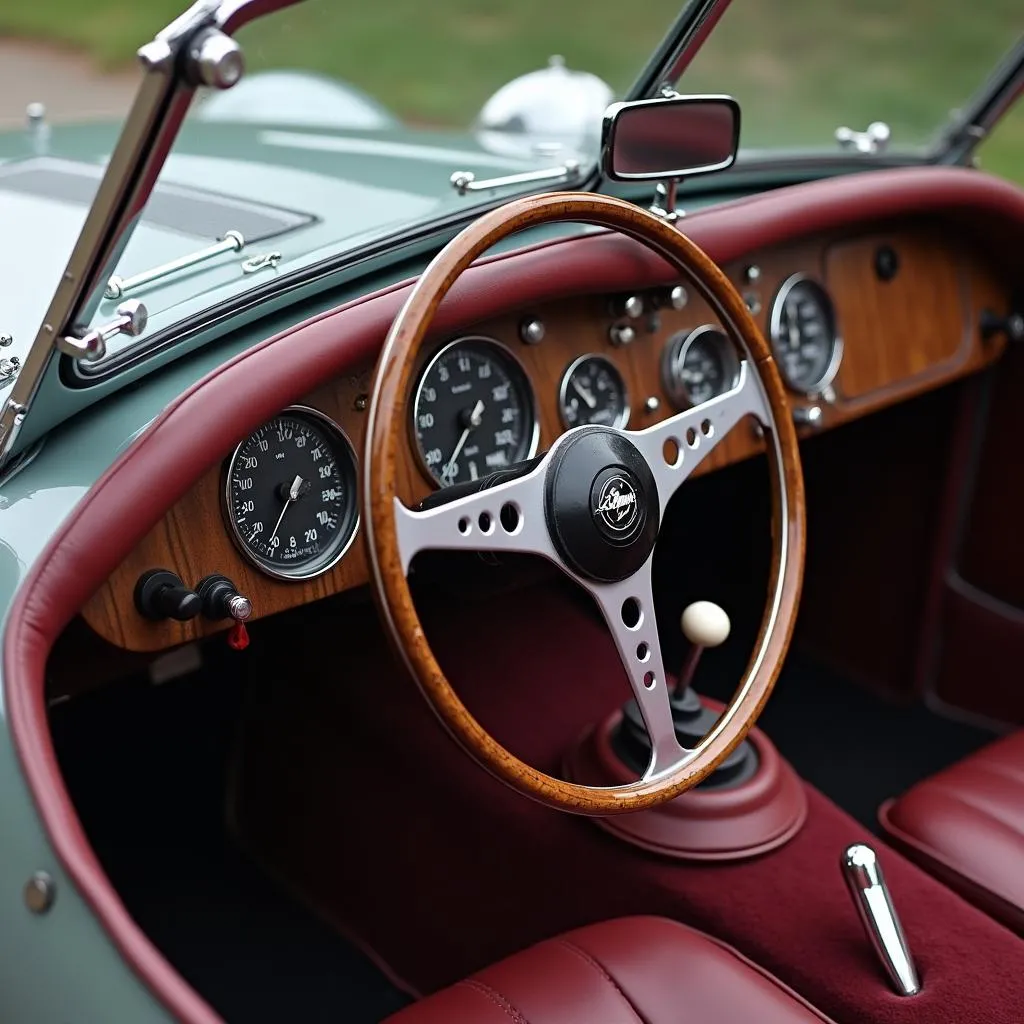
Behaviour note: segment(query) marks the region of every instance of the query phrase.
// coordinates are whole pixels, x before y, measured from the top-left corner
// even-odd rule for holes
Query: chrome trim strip
[[[271,419],[290,414],[315,420],[332,435],[334,440],[340,440],[352,463],[354,484],[351,497],[354,502],[355,518],[349,535],[341,541],[337,552],[331,552],[329,560],[323,564],[314,563],[307,571],[290,573],[275,570],[256,558],[246,546],[231,512],[230,482],[232,470],[242,447],[251,439],[253,431],[238,442],[226,465],[222,487],[222,512],[230,530],[231,539],[242,556],[252,565],[267,576],[289,582],[301,582],[315,578],[333,569],[350,549],[358,534],[361,523],[360,503],[358,499],[359,481],[359,464],[354,445],[346,432],[332,419],[316,408],[302,405],[291,405],[281,410]]]
[[[785,279],[773,299],[769,315],[769,339],[780,373],[788,387],[793,391],[812,399],[818,398],[832,383],[841,365],[844,347],[837,320],[834,304],[830,294],[821,282],[805,273],[798,272]],[[831,342],[832,348],[829,362],[823,374],[813,383],[804,387],[791,380],[785,369],[776,347],[780,343],[781,315],[785,300],[796,285],[805,282],[812,284],[827,302],[831,316],[833,329]]]

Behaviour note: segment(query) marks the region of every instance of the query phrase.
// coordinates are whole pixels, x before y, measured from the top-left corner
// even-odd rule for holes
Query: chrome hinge
[[[106,353],[106,343],[119,334],[135,338],[143,333],[148,323],[148,309],[140,300],[127,300],[116,308],[117,318],[104,325],[95,328],[80,338],[66,336],[57,339],[56,346],[59,351],[78,360],[92,362],[103,358]]]
[[[876,121],[869,124],[865,131],[859,131],[843,126],[836,129],[834,135],[836,141],[841,148],[864,154],[873,154],[881,152],[886,149],[891,136],[891,130],[887,123],[880,121]]]

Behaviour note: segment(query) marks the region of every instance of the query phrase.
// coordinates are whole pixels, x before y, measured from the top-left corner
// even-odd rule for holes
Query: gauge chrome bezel
[[[806,273],[798,272],[785,279],[773,299],[769,314],[769,342],[781,376],[791,391],[811,399],[820,397],[830,386],[838,373],[843,355],[843,342],[839,329],[834,303],[830,294],[821,281]],[[795,286],[803,283],[810,283],[825,300],[832,322],[832,348],[828,364],[823,374],[811,385],[802,385],[793,381],[786,371],[783,362],[779,357],[777,347],[780,342],[779,334],[784,303]]]
[[[346,450],[352,462],[355,484],[355,517],[349,535],[340,545],[337,552],[329,552],[329,560],[322,564],[316,563],[307,569],[296,572],[287,572],[265,565],[246,545],[232,514],[231,503],[231,486],[232,472],[242,447],[251,440],[254,431],[250,431],[236,446],[226,464],[222,492],[222,513],[228,524],[231,538],[236,548],[247,561],[262,573],[272,578],[288,582],[301,582],[316,578],[333,569],[352,547],[360,529],[361,517],[358,493],[360,469],[355,449],[348,435],[335,421],[318,409],[302,405],[292,405],[282,409],[268,420],[262,426],[281,416],[291,415],[311,420],[322,428]]]
[[[662,385],[666,393],[678,409],[697,406],[686,385],[677,374],[677,368],[681,369],[690,348],[695,341],[710,333],[719,336],[718,348],[723,353],[723,367],[727,380],[724,388],[711,397],[715,398],[735,388],[739,382],[741,370],[739,355],[725,331],[718,325],[706,323],[689,330],[684,329],[677,332],[669,338],[663,350],[661,371]]]
[[[629,392],[623,375],[615,363],[605,355],[597,353],[585,353],[574,359],[564,370],[559,386],[558,395],[558,409],[561,422],[565,429],[573,429],[566,419],[565,410],[568,386],[572,376],[581,365],[590,362],[599,362],[612,372],[617,379],[620,387],[623,403],[623,410],[611,425],[615,429],[624,429],[628,423],[631,413]]]
[[[531,423],[530,440],[527,453],[513,465],[532,458],[536,455],[540,440],[540,424],[537,397],[530,374],[522,362],[509,347],[496,339],[485,335],[464,335],[445,343],[431,356],[417,377],[413,389],[412,414],[407,425],[415,458],[420,471],[435,489],[442,489],[441,483],[426,464],[423,451],[417,435],[416,426],[423,382],[439,360],[453,348],[469,343],[481,344],[497,351],[501,358],[507,358],[521,375],[526,387],[526,396],[530,407],[528,411]]]

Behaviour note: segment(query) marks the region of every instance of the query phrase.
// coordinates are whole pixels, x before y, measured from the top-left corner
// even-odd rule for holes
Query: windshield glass
[[[330,0],[308,0],[242,28],[237,37],[245,53],[247,75],[232,89],[197,96],[91,322],[108,323],[124,298],[140,299],[149,308],[149,327],[140,340],[117,335],[107,345],[110,358],[258,287],[359,248],[528,189],[564,187],[582,179],[597,159],[601,118],[607,102],[624,94],[683,7],[678,0],[594,0],[587,8],[538,0],[392,0],[354,5]],[[891,126],[893,149],[921,143],[969,96],[1024,26],[1020,0],[988,0],[982,8],[946,0],[846,4],[843,0],[734,0],[678,84],[681,92],[732,92],[743,107],[742,145],[748,154],[808,147],[835,153],[834,130],[884,120]],[[26,282],[0,333],[14,333],[20,355],[34,337],[89,208],[138,77],[133,53],[180,10],[179,0],[85,0],[70,18],[65,0],[35,0],[32,4],[0,5],[0,83],[0,128],[0,218],[8,236],[27,240],[0,253],[0,276]],[[577,160],[578,177],[520,182],[514,176],[559,166]],[[513,182],[481,190],[456,190],[451,177],[461,171],[472,185],[513,176]],[[47,116],[25,127],[25,104],[36,99],[46,102]]]
[[[835,149],[835,130],[844,126],[861,131],[874,121],[886,122],[891,132],[889,149],[911,149],[925,145],[981,84],[1000,59],[1024,32],[1024,4],[1019,0],[990,0],[972,4],[957,0],[796,0],[734,0],[681,78],[677,89],[687,93],[729,93],[739,101],[743,115],[741,145],[745,150]]]

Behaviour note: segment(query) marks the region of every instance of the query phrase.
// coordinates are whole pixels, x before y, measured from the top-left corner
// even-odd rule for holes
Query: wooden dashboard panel
[[[759,327],[766,332],[772,300],[783,281],[801,272],[823,283],[832,296],[845,351],[828,400],[792,394],[793,407],[819,405],[822,414],[817,429],[832,427],[983,367],[999,355],[1000,341],[983,342],[975,326],[982,306],[1006,312],[1006,291],[972,248],[926,225],[912,225],[848,238],[815,238],[750,256],[725,270],[751,303]],[[135,609],[132,596],[137,577],[151,568],[172,568],[190,585],[211,572],[225,573],[253,602],[255,619],[366,584],[369,577],[362,532],[337,567],[308,582],[271,580],[243,558],[233,544],[223,517],[223,466],[208,472],[144,539],[82,610],[85,620],[103,638],[133,651],[162,650],[227,628],[198,618],[187,623],[145,621]],[[464,325],[466,333],[486,335],[506,345],[524,365],[535,391],[540,428],[540,451],[547,449],[562,430],[556,398],[565,368],[582,353],[601,353],[614,362],[624,378],[631,404],[630,428],[650,426],[675,411],[661,385],[661,355],[667,340],[679,331],[716,321],[693,293],[684,310],[665,309],[635,321],[638,336],[632,345],[616,348],[608,338],[613,323],[608,296],[571,297],[539,307],[517,310],[491,321]],[[372,366],[329,382],[300,401],[325,413],[343,428],[361,458]],[[704,473],[759,453],[763,446],[752,423],[740,423],[696,470]],[[411,505],[433,490],[413,454],[412,440],[399,470],[399,494]],[[875,254],[881,245],[892,247],[899,259],[899,270],[891,281],[881,281],[875,271]],[[547,330],[539,345],[523,344],[518,327],[525,318],[539,318]],[[454,335],[432,338],[420,357],[422,364]],[[225,460],[240,439],[226,439]],[[751,282],[745,268],[754,265],[761,273]],[[658,400],[654,412],[644,406],[649,398]]]

